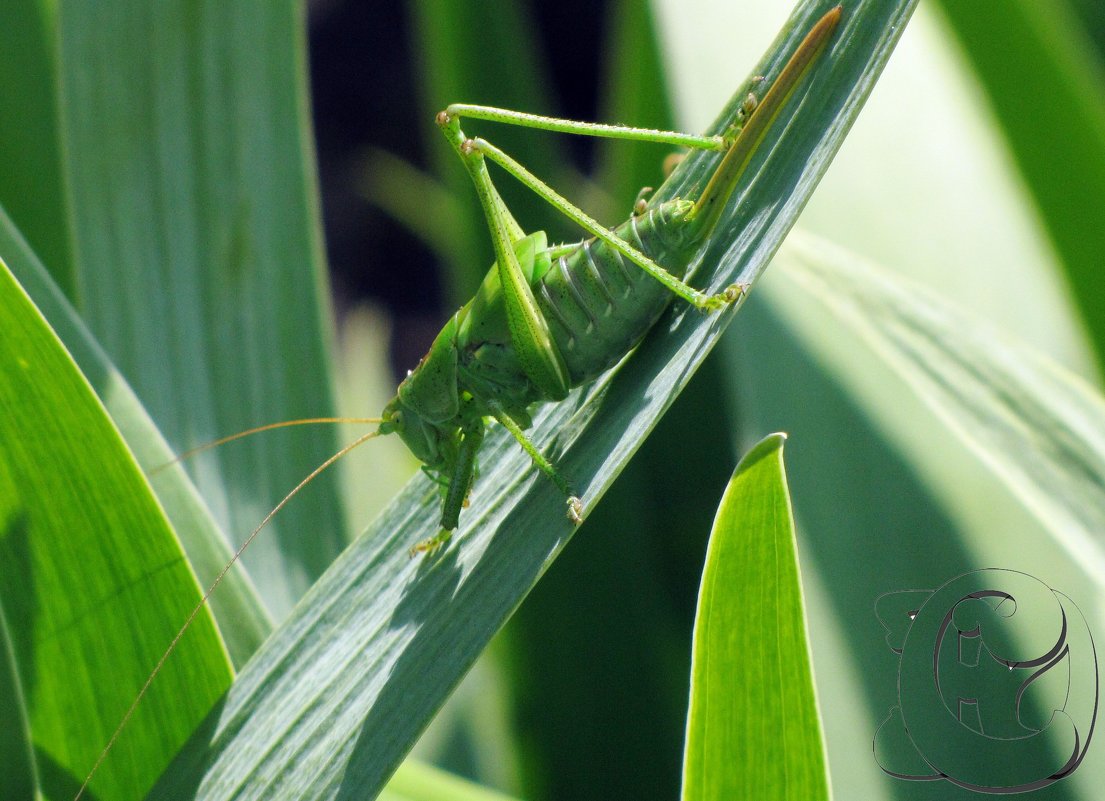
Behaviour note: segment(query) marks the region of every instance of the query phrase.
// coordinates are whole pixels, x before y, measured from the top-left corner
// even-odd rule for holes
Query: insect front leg
[[[477,418],[475,422],[464,429],[455,461],[448,477],[448,488],[442,510],[441,529],[437,534],[415,545],[409,552],[412,557],[418,553],[432,554],[448,541],[459,522],[459,513],[464,506],[474,478],[476,461],[476,457],[484,439],[485,426],[482,420]]]

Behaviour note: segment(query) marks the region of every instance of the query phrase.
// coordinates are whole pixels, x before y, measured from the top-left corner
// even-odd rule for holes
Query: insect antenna
[[[304,425],[319,424],[349,424],[353,425],[372,424],[379,424],[383,422],[382,418],[358,417],[317,417],[315,418],[302,418],[266,424],[241,431],[188,449],[179,454],[169,461],[151,468],[147,474],[153,475],[184,461],[200,453],[255,434],[277,429]]]
[[[227,574],[239,560],[242,555],[256,537],[276,515],[308,484],[329,467],[363,443],[380,435],[380,431],[373,431],[361,436],[345,446],[328,458],[303,479],[271,510],[242,543],[227,564],[222,568],[188,616],[159,659],[96,760],[73,800],[79,801],[99,768],[125,728],[158,674],[194,620]],[[315,422],[353,422],[344,418],[319,418],[312,420],[299,420],[272,424],[236,434],[221,441],[227,441],[272,428]],[[218,443],[212,443],[201,448],[211,447]]]

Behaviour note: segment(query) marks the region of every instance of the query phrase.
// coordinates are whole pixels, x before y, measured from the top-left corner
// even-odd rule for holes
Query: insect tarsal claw
[[[425,539],[409,549],[408,554],[409,558],[413,559],[420,553],[428,557],[434,554],[451,539],[453,531],[443,528],[435,536]]]
[[[756,95],[750,92],[742,102],[739,109],[742,116],[747,117],[751,115],[759,105],[759,100]]]
[[[582,502],[577,496],[570,496],[567,500],[567,517],[573,524],[578,525],[583,524],[583,507]]]
[[[725,289],[723,296],[728,304],[734,303],[742,299],[748,292],[750,288],[750,284],[737,282],[731,285]]]

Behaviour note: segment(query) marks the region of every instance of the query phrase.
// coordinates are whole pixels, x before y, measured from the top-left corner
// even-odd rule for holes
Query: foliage
[[[225,646],[201,615],[91,785],[98,798],[138,798],[174,753],[178,757],[153,797],[358,797],[381,786],[493,636],[516,614],[473,677],[506,676],[474,704],[470,685],[424,746],[447,764],[529,797],[672,797],[678,790],[694,598],[708,523],[737,452],[769,431],[786,430],[814,666],[837,797],[913,798],[918,788],[884,777],[870,758],[871,735],[892,702],[894,676],[873,617],[873,600],[884,591],[930,585],[981,564],[1028,568],[1090,608],[1100,595],[1097,433],[1103,421],[1097,390],[1062,372],[1070,368],[1095,384],[1101,337],[1094,310],[1095,166],[1105,162],[1099,124],[1101,72],[1077,22],[1056,2],[1042,18],[1031,0],[1020,0],[996,23],[982,24],[955,4],[946,23],[925,15],[888,79],[916,82],[877,97],[805,217],[808,227],[915,279],[924,291],[809,238],[787,247],[692,385],[687,382],[726,326],[672,307],[643,346],[612,375],[537,416],[536,435],[584,490],[591,517],[573,541],[557,496],[502,437],[492,437],[460,536],[437,561],[408,561],[404,552],[432,526],[437,496],[417,478],[336,561],[348,531],[368,523],[331,479],[289,506],[246,560],[252,580],[235,572],[212,608]],[[3,797],[70,798],[199,592],[181,554],[206,586],[229,551],[288,490],[338,446],[326,432],[289,431],[224,447],[180,469],[152,472],[170,453],[254,424],[331,411],[331,339],[307,116],[303,14],[295,3],[15,1],[5,6],[0,101],[0,148],[0,253],[19,285],[3,272],[2,455],[1,709],[5,719]],[[777,3],[656,3],[655,18],[627,0],[610,11],[602,119],[669,125],[668,94],[680,128],[703,129],[746,74],[772,74],[825,2],[803,2],[755,70],[750,58],[783,22]],[[911,2],[848,2],[841,39],[802,101],[784,115],[703,263],[712,283],[759,277],[842,139],[907,19]],[[556,113],[528,17],[513,4],[479,4],[452,22],[457,5],[423,0],[414,11],[425,114],[455,99]],[[425,185],[457,205],[457,213],[430,215],[419,235],[453,264],[446,286],[454,302],[467,296],[491,253],[465,184],[441,142],[440,178],[410,179],[410,165],[368,157],[367,192],[409,222],[420,207],[405,191]],[[499,140],[601,219],[618,220],[664,154],[614,142],[597,149],[594,185],[578,182],[555,135]],[[1032,135],[1041,114],[1069,138],[1064,167],[1081,179],[1073,194]],[[350,471],[352,489],[383,485],[384,443],[373,442]],[[343,381],[382,360],[379,340],[343,341]],[[953,34],[969,44],[993,117],[946,48]],[[1073,798],[1100,780],[1090,759],[1076,776],[1039,796]],[[661,192],[682,191],[708,172],[710,158],[689,157]],[[544,227],[550,214],[503,187],[524,226]],[[434,783],[412,766],[392,792],[405,798]],[[197,735],[180,747],[215,697],[230,687]],[[403,254],[373,255],[405,281]],[[1016,35],[1020,73],[1001,66]],[[225,648],[238,666],[254,655],[232,686]],[[622,468],[674,402],[632,466]],[[348,409],[357,415],[378,411],[380,399]],[[260,651],[270,612],[280,625]],[[896,98],[913,113],[903,121],[889,107]],[[993,327],[1016,331],[1034,352]],[[517,772],[479,771],[507,761]]]

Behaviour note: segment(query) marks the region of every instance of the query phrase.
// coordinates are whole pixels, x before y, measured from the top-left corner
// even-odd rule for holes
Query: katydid
[[[682,281],[687,267],[714,230],[728,200],[769,128],[806,72],[827,45],[843,13],[839,5],[826,13],[810,30],[762,98],[749,94],[741,105],[741,121],[720,135],[710,136],[571,121],[487,107],[456,104],[439,113],[436,120],[472,178],[489,226],[496,259],[475,296],[446,323],[419,364],[409,373],[380,417],[353,421],[378,423],[378,429],[347,445],[295,486],[249,535],[186,620],[137,695],[77,793],[79,799],[177,643],[225,575],[266,524],[313,478],[368,438],[396,432],[443,491],[440,532],[415,546],[410,553],[435,551],[451,537],[472,486],[488,417],[501,423],[566,497],[569,519],[582,523],[583,502],[572,494],[569,483],[523,432],[531,423],[528,409],[537,403],[562,401],[571,389],[593,381],[635,348],[675,296],[706,312],[727,308],[747,290],[738,284],[710,296]],[[467,137],[459,126],[463,117],[577,134],[648,141],[725,153],[697,200],[677,198],[653,205],[639,195],[630,219],[609,231],[484,139]],[[490,159],[584,228],[593,238],[574,244],[549,247],[544,232],[525,234],[509,212],[492,182],[485,163]],[[268,424],[209,444],[203,448],[282,426],[340,421],[332,417]]]
[[[490,231],[496,260],[473,299],[453,315],[385,409],[378,433],[397,433],[444,491],[440,533],[416,546],[414,551],[433,551],[451,537],[471,487],[488,417],[501,423],[566,497],[570,520],[582,522],[583,507],[566,480],[523,432],[530,424],[528,409],[536,403],[562,401],[571,389],[594,380],[636,346],[676,295],[706,312],[724,308],[742,296],[746,288],[736,285],[709,296],[681,280],[692,258],[712,232],[729,197],[767,130],[804,74],[828,42],[843,12],[837,5],[814,25],[761,101],[750,95],[743,105],[744,125],[713,137],[570,121],[481,106],[451,105],[435,119],[472,178]],[[463,117],[579,134],[641,140],[726,152],[697,201],[677,198],[654,206],[638,202],[630,219],[612,231],[601,226],[484,138],[469,138],[459,126]],[[550,248],[543,231],[525,235],[494,188],[486,163],[490,159],[586,230],[593,239]]]

